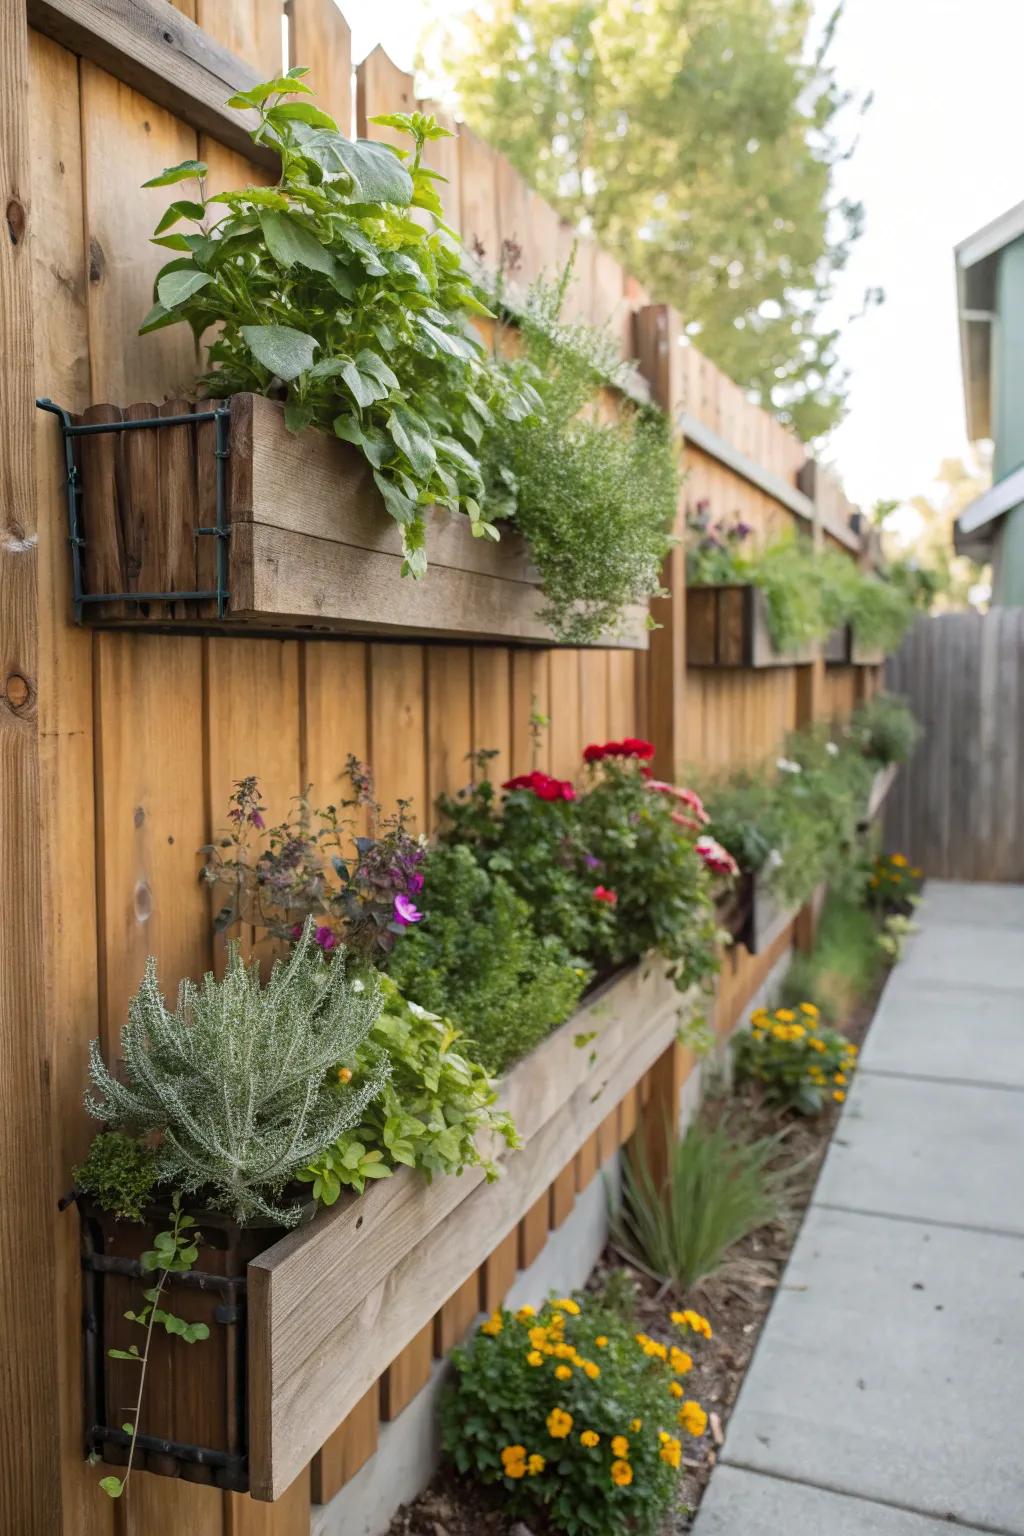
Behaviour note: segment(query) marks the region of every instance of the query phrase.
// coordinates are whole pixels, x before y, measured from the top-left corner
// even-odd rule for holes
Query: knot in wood
[[[30,709],[34,699],[34,689],[29,679],[17,672],[13,672],[7,676],[5,684],[5,698],[8,706],[14,714],[23,715]]]
[[[23,205],[16,197],[12,197],[7,202],[5,214],[8,233],[11,244],[17,247],[21,244],[24,238],[27,220],[26,210]]]

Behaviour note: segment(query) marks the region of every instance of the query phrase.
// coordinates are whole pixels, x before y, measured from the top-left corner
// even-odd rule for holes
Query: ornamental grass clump
[[[795,1008],[757,1009],[751,1016],[751,1030],[739,1032],[734,1041],[734,1057],[737,1081],[758,1084],[767,1102],[808,1115],[816,1115],[830,1103],[843,1104],[859,1050],[838,1031],[822,1024],[817,1006],[804,1001]]]
[[[480,866],[467,846],[440,846],[430,849],[424,863],[423,920],[406,928],[388,959],[388,971],[404,996],[454,1022],[472,1054],[490,1073],[501,1072],[528,1052],[571,1015],[590,973],[575,963],[560,938],[539,933],[532,923],[530,907],[502,877]]]
[[[444,1450],[460,1471],[501,1489],[502,1508],[510,1515],[545,1519],[549,1528],[569,1536],[654,1536],[673,1501],[685,1437],[703,1437],[709,1417],[699,1403],[687,1395],[683,1382],[693,1366],[693,1353],[712,1334],[708,1321],[693,1311],[672,1314],[679,1343],[666,1344],[639,1332],[598,1296],[550,1300],[540,1310],[496,1311],[467,1347],[452,1352],[456,1378],[443,1407]]]
[[[708,1127],[698,1121],[690,1126],[684,1138],[674,1144],[667,1175],[661,1185],[655,1180],[642,1143],[632,1149],[624,1163],[621,1203],[611,1212],[611,1240],[630,1263],[658,1280],[682,1300],[692,1294],[701,1283],[729,1265],[729,1250],[752,1232],[775,1221],[781,1215],[783,1177],[770,1168],[779,1151],[779,1135],[748,1142],[734,1137],[724,1125]]]
[[[211,1208],[225,1210],[242,1223],[259,1218],[294,1226],[302,1210],[297,1203],[281,1202],[286,1185],[363,1116],[368,1104],[381,1091],[388,1068],[384,1057],[362,1073],[359,1086],[338,1084],[338,1067],[349,1070],[381,1011],[381,992],[375,976],[350,977],[343,953],[328,961],[315,943],[313,921],[309,918],[289,960],[275,962],[269,981],[261,982],[258,962],[247,963],[233,944],[223,979],[208,972],[201,983],[182,980],[175,1009],[168,1008],[158,986],[155,960],[151,958],[120,1038],[124,1080],[114,1077],[103,1061],[98,1040],[91,1043],[90,1071],[94,1092],[85,1097],[90,1112],[109,1126],[135,1134],[155,1134],[158,1182],[174,1190],[199,1195]]]

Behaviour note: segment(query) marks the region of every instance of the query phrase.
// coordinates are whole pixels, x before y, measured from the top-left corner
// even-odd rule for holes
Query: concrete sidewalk
[[[952,1529],[1024,1536],[1024,887],[929,883],[917,918],[920,928],[888,982],[853,1086],[798,1241],[729,1425],[726,1445],[695,1524],[695,1536],[934,1536]]]

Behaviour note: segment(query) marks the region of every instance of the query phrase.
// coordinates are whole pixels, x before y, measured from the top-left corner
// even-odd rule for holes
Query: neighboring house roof
[[[1024,202],[1021,202],[957,245],[955,252],[961,359],[968,438],[972,441],[992,436],[990,373],[991,365],[991,324],[994,316],[997,257],[1001,250],[1024,235]]]
[[[998,521],[1005,513],[1024,502],[1024,466],[1018,466],[964,509],[957,517],[954,528],[954,544],[957,553],[982,561],[991,559],[991,548]]]

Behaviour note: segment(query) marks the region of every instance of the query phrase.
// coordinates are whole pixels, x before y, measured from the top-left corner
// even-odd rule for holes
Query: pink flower
[[[421,872],[415,871],[408,876],[407,885],[410,892],[418,893],[422,891],[424,883],[424,877]]]
[[[331,928],[325,925],[321,925],[316,928],[314,935],[315,941],[324,952],[329,952],[337,946],[338,941],[337,936]]]
[[[692,814],[694,820],[680,819],[679,813],[673,813],[673,819],[679,821],[681,825],[686,825],[694,828],[698,825],[706,825],[711,821],[699,795],[691,789],[660,780],[650,780],[647,787],[652,791],[668,796],[688,807]]]
[[[707,834],[697,839],[694,846],[698,855],[713,873],[734,876],[739,873],[738,865],[732,855],[715,839]]]
[[[394,916],[397,923],[402,926],[407,926],[421,921],[424,915],[417,908],[411,898],[403,894],[397,894],[394,899]]]
[[[592,894],[594,899],[612,906],[617,904],[618,897],[616,892],[605,887],[599,884],[593,889]]]

